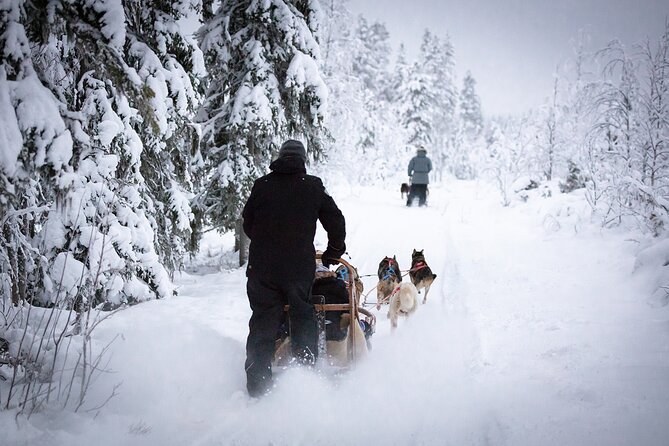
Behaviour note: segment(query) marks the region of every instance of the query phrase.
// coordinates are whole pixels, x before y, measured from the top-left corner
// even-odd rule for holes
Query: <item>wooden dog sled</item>
[[[327,365],[341,367],[349,367],[368,353],[369,349],[361,324],[361,315],[366,318],[366,323],[371,324],[372,334],[377,320],[372,313],[361,307],[359,303],[362,285],[355,268],[349,263],[343,259],[338,259],[341,268],[345,268],[349,271],[345,276],[345,282],[348,299],[348,303],[327,303],[324,295],[312,295],[312,301],[317,315],[319,339],[318,346],[318,354],[319,360],[325,360]],[[342,340],[326,340],[326,324],[328,320],[328,312],[342,312],[340,325],[342,329],[346,327],[346,337]],[[288,327],[288,336],[277,340],[274,358],[274,365],[279,366],[287,365],[292,359],[290,339],[290,327]],[[285,305],[284,311],[289,311],[289,305]]]

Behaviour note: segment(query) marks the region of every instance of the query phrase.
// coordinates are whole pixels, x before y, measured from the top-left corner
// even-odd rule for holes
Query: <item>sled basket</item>
[[[316,313],[318,325],[318,336],[319,358],[325,358],[329,356],[329,346],[334,346],[333,342],[344,342],[339,347],[345,346],[345,365],[349,366],[354,364],[360,357],[367,353],[365,337],[360,328],[360,312],[370,318],[373,327],[375,323],[375,316],[366,310],[359,307],[359,297],[355,282],[356,277],[355,268],[341,257],[338,262],[348,269],[349,273],[345,276],[345,280],[348,297],[348,303],[335,303],[331,304],[325,303],[325,296],[316,293],[310,297]],[[343,312],[351,316],[345,340],[341,341],[326,341],[326,316],[327,312]],[[288,311],[290,306],[285,304],[284,311]],[[277,343],[277,349],[281,346]]]

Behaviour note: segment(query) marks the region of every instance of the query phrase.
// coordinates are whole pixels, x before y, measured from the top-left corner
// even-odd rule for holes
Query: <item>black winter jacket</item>
[[[256,275],[276,283],[285,283],[291,281],[313,281],[315,272],[315,249],[313,243],[318,219],[328,234],[328,247],[339,258],[345,251],[345,218],[332,198],[327,193],[319,177],[307,175],[303,160],[298,157],[290,156],[277,159],[270,165],[271,173],[256,180],[249,198],[243,210],[243,229],[251,240],[247,270],[247,276]]]

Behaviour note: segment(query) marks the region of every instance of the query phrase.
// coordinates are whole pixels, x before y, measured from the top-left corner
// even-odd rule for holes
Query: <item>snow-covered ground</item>
[[[630,232],[602,231],[584,219],[580,200],[572,197],[534,198],[504,209],[485,185],[452,181],[442,187],[432,186],[428,208],[405,208],[397,190],[365,189],[334,194],[347,219],[348,253],[361,274],[373,274],[384,255],[396,255],[402,269],[408,268],[412,249],[424,249],[427,261],[438,277],[424,305],[391,336],[384,309],[380,313],[371,356],[341,377],[297,368],[282,372],[273,393],[257,401],[246,396],[243,363],[249,311],[243,269],[229,268],[231,237],[208,236],[196,267],[201,274],[183,274],[177,279],[179,297],[145,303],[118,313],[95,329],[95,342],[102,346],[121,333],[112,345],[110,362],[89,395],[89,408],[106,398],[118,383],[117,394],[98,411],[77,414],[48,411],[17,420],[0,411],[0,445],[340,445],[345,444],[422,445],[669,445],[669,308],[649,305],[650,271],[633,271],[637,243]],[[365,278],[366,291],[375,287],[375,278]],[[317,247],[325,246],[324,233],[318,232]]]

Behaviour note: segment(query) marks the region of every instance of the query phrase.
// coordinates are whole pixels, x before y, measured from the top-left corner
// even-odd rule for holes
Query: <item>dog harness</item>
[[[412,268],[411,268],[410,272],[414,272],[424,268],[428,266],[427,265],[425,262],[419,262]]]
[[[397,277],[397,273],[391,268],[389,268],[388,272],[383,276],[382,280],[386,280],[392,277]]]
[[[382,299],[379,303],[380,304],[384,303],[388,301],[400,290],[401,286],[399,284],[390,294]]]
[[[386,257],[388,261],[388,269],[387,273],[383,276],[382,280],[386,280],[394,276],[395,277],[399,277],[398,272],[396,272],[394,266],[393,268],[393,264],[397,265],[396,261],[390,258]]]

